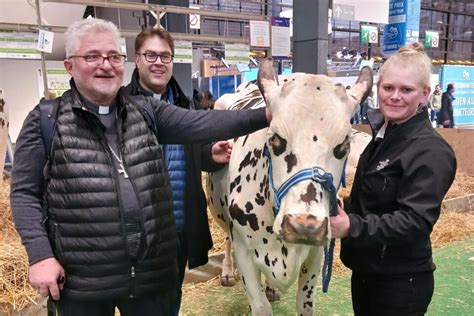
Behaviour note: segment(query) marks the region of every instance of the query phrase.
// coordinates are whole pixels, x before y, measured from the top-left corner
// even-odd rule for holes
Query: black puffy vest
[[[142,296],[151,293],[159,294],[175,289],[177,276],[176,252],[177,241],[169,181],[163,161],[160,146],[141,113],[130,99],[120,96],[117,107],[119,132],[123,159],[141,207],[140,218],[142,233],[145,238],[145,245],[138,261],[133,265],[127,252],[118,187],[118,178],[112,162],[113,157],[106,143],[102,124],[96,116],[83,107],[80,97],[74,90],[69,90],[62,97],[58,115],[49,172],[50,178],[47,184],[46,198],[49,216],[48,225],[51,241],[56,257],[66,271],[66,283],[61,295],[69,298],[81,300],[99,300]]]

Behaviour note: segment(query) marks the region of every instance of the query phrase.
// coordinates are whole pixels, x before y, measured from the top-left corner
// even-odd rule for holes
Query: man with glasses
[[[267,126],[272,115],[264,109],[252,111],[188,111],[145,96],[126,96],[121,88],[125,61],[120,49],[120,35],[115,25],[101,19],[87,19],[73,23],[67,30],[65,67],[71,76],[71,88],[57,100],[57,110],[50,152],[45,149],[47,145],[41,132],[43,124],[39,106],[35,107],[26,118],[16,144],[11,190],[11,204],[16,226],[29,257],[29,282],[44,297],[50,296],[56,303],[59,315],[76,316],[113,316],[116,306],[123,316],[173,315],[177,283],[177,239],[169,178],[159,143],[203,143],[240,136]],[[153,125],[147,118],[145,109],[152,109]]]
[[[178,282],[176,306],[175,311],[178,316],[182,293],[181,288],[185,273],[186,265],[192,269],[207,263],[208,259],[208,252],[212,247],[212,239],[208,223],[206,198],[202,186],[201,171],[212,172],[219,170],[229,161],[231,148],[227,141],[221,141],[212,145],[190,144],[167,144],[162,146],[164,156],[170,177],[173,196],[173,205],[179,242],[178,251]],[[198,109],[199,107],[191,102],[186,96],[173,76],[174,39],[165,29],[146,28],[136,37],[135,44],[136,55],[135,60],[136,68],[133,73],[131,82],[126,88],[129,94],[150,96],[166,101],[172,106],[176,106],[187,109]]]

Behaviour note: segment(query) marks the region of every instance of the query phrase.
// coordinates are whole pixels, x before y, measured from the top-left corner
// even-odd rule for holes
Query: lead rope
[[[335,240],[336,239],[332,238],[329,243],[329,248],[326,244],[323,248],[324,252],[324,260],[322,270],[322,289],[323,293],[327,293],[332,274],[332,269],[334,256]],[[347,158],[344,162],[343,169],[341,177],[341,184],[345,189],[346,185],[346,181],[345,172],[346,170]],[[337,216],[337,211],[336,214],[331,213],[330,216]]]

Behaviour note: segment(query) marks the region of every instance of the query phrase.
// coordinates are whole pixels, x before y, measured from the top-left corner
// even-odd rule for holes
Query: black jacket
[[[200,144],[189,144],[185,146],[186,171],[185,206],[185,225],[184,232],[186,236],[188,260],[188,267],[192,269],[205,264],[208,262],[208,251],[213,247],[212,239],[208,223],[206,195],[203,190],[202,183],[201,171],[214,172],[222,168],[225,165],[217,164],[212,160],[211,149],[212,145],[208,144],[204,145]],[[191,102],[185,95],[176,81],[173,76],[168,84],[173,91],[175,98],[174,104],[179,107],[187,109],[197,109],[196,105]],[[125,92],[131,95],[140,95],[151,96],[152,94],[141,87],[139,83],[139,75],[137,69],[135,69],[130,84],[125,87]]]
[[[127,172],[134,186],[141,209],[142,232],[146,239],[145,246],[137,263],[133,266],[126,250],[124,227],[120,219],[123,211],[118,202],[115,170],[112,166],[111,155],[104,143],[104,131],[100,122],[87,108],[81,97],[73,88],[64,94],[61,100],[55,136],[53,140],[54,155],[51,160],[50,179],[44,179],[43,172],[46,162],[45,147],[41,137],[39,108],[35,107],[26,118],[16,144],[11,189],[11,204],[16,226],[28,254],[30,265],[50,257],[56,257],[66,271],[66,283],[62,295],[81,300],[98,300],[131,297],[176,290],[176,235],[171,200],[171,192],[157,140],[162,143],[203,143],[243,135],[268,126],[264,111],[187,111],[144,96],[125,96],[119,91],[117,109],[122,154]],[[156,133],[152,133],[142,114],[137,111],[146,102],[153,108],[156,121]]]
[[[456,170],[456,160],[453,150],[432,127],[425,110],[401,125],[389,124],[382,142],[372,140],[360,156],[347,210],[350,222],[349,237],[342,239],[341,261],[355,273],[371,275],[386,275],[390,276],[421,272],[433,271],[435,267],[432,260],[430,234],[440,214],[441,203],[454,178]],[[383,122],[383,117],[378,109],[369,113],[369,119],[375,136]],[[374,118],[379,120],[374,125]]]
[[[447,120],[451,120],[448,126],[443,126],[445,127],[450,127],[450,128],[454,127],[453,108],[453,104],[452,104],[455,98],[454,98],[452,94],[448,92],[444,92],[442,95],[441,108],[438,114],[437,119],[437,123],[441,125],[443,125],[443,122]]]

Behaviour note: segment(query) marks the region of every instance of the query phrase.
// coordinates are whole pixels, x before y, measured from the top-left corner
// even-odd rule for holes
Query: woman
[[[429,101],[429,106],[431,110],[430,117],[432,122],[436,122],[436,119],[437,115],[441,108],[442,102],[441,104],[441,99],[442,95],[440,86],[438,83],[435,87],[435,89],[431,95]]]
[[[380,110],[373,110],[368,114],[374,137],[360,157],[350,197],[345,205],[346,211],[339,207],[337,216],[331,218],[332,236],[341,239],[341,261],[352,270],[351,286],[354,315],[424,315],[434,292],[434,265],[432,257],[430,234],[440,214],[441,203],[454,178],[456,170],[456,160],[453,150],[432,127],[424,106],[430,94],[430,77],[431,63],[420,44],[416,43],[400,50],[387,60],[380,70],[377,87]]]

